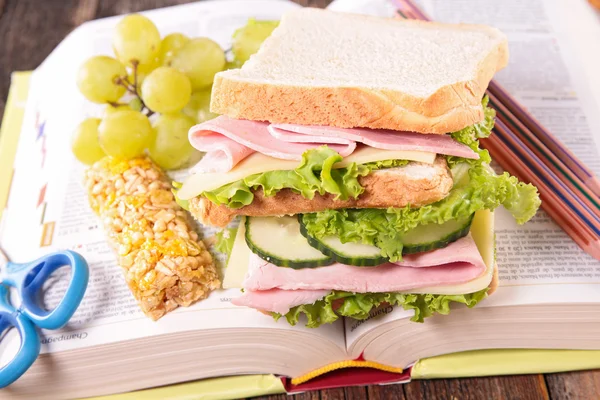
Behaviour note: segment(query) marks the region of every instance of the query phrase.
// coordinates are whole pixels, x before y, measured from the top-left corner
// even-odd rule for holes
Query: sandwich
[[[363,320],[383,303],[414,310],[414,322],[437,313],[448,314],[452,302],[473,306],[493,292],[497,283],[492,212],[501,205],[523,224],[535,214],[540,204],[536,188],[505,173],[497,175],[490,166],[490,156],[478,142],[491,134],[495,115],[483,94],[494,74],[508,63],[507,39],[498,29],[477,25],[458,25],[379,18],[305,8],[285,14],[276,29],[241,68],[217,73],[212,90],[211,111],[221,116],[191,128],[189,142],[205,154],[186,181],[177,188],[177,197],[200,223],[221,228],[240,222],[236,233],[224,229],[221,246],[230,252],[223,287],[244,289],[232,303],[253,308],[295,325],[304,314],[307,326],[315,327],[343,316]]]

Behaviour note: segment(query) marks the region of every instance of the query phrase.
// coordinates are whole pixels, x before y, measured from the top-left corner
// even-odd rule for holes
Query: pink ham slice
[[[296,269],[278,267],[263,260],[254,254],[250,256],[249,270],[243,284],[246,291],[243,296],[235,300],[234,304],[247,306],[266,311],[275,311],[270,307],[276,307],[282,314],[299,303],[295,300],[292,306],[288,299],[302,299],[307,301],[299,304],[311,304],[323,297],[323,291],[340,290],[358,293],[397,292],[425,287],[458,284],[470,281],[482,275],[487,268],[471,236],[467,236],[444,248],[425,253],[405,256],[402,262],[385,264],[377,267],[357,267],[340,264],[311,269]]]
[[[259,291],[272,289],[297,290],[316,290],[327,289],[361,293],[374,292],[394,292],[433,286],[449,285],[467,282],[476,278],[483,274],[486,268],[473,240],[469,235],[444,248],[419,255],[406,256],[401,263],[388,263],[372,268],[351,266],[337,263],[326,267],[307,269],[282,268],[274,265],[253,254],[251,255],[248,273],[243,283],[244,289],[252,291]]]
[[[232,304],[239,306],[245,306],[269,312],[274,312],[282,314],[286,314],[293,307],[304,304],[312,304],[330,293],[330,290],[284,290],[274,289],[258,292],[246,292],[240,297],[232,299]]]
[[[467,146],[456,141],[448,135],[425,134],[387,130],[377,130],[362,128],[354,128],[350,129],[325,126],[312,126],[289,124],[272,124],[269,128],[270,134],[281,140],[292,142],[322,143],[325,136],[332,143],[339,143],[334,138],[359,142],[375,148],[390,150],[422,151],[473,159],[478,159],[479,155]]]
[[[220,164],[212,168],[211,172],[226,172],[253,152],[257,151],[274,158],[290,160],[300,160],[303,153],[307,150],[317,147],[321,143],[289,143],[274,138],[268,131],[269,124],[265,122],[233,119],[225,116],[221,116],[192,127],[189,132],[189,140],[192,146],[200,151],[207,152],[209,161],[216,161]],[[344,157],[350,155],[356,147],[356,142],[350,141],[344,144],[331,144],[328,146]],[[198,170],[204,172],[208,169],[208,160],[204,164],[201,160]],[[220,153],[212,156],[211,152],[216,151]],[[218,144],[213,143],[219,136]]]
[[[287,130],[278,128],[274,125],[269,125],[268,128],[270,134],[279,140],[292,143],[320,143],[343,144],[350,144],[356,141],[341,137],[320,135],[300,134]]]
[[[191,169],[191,173],[216,173],[229,171],[237,164],[255,151],[224,136],[217,133],[209,133],[204,135],[199,135],[194,138],[193,147],[206,153],[199,163]]]

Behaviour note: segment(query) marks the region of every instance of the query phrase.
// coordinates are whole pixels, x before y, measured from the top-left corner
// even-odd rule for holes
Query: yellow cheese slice
[[[408,291],[412,293],[448,294],[449,295],[473,293],[481,290],[489,286],[492,280],[495,266],[494,255],[495,250],[494,233],[494,212],[487,210],[481,210],[476,212],[470,231],[480,253],[486,266],[486,270],[480,277],[465,283],[454,285],[421,288]]]
[[[433,164],[436,157],[436,153],[420,151],[383,150],[367,146],[359,146],[352,154],[345,158],[340,162],[335,164],[333,168],[342,168],[347,166],[352,163],[361,164],[378,161],[389,160],[406,160],[422,162],[429,164]]]
[[[252,154],[243,160],[230,171],[223,173],[213,173],[195,174],[189,177],[177,193],[179,198],[183,200],[188,200],[199,195],[201,192],[213,190],[225,185],[245,178],[254,174],[278,170],[290,170],[295,169],[300,162],[292,160],[282,160],[273,158],[257,152]]]
[[[477,212],[473,221],[470,232],[484,261],[487,268],[481,276],[471,281],[462,284],[431,287],[417,289],[408,291],[410,293],[450,294],[465,294],[479,291],[489,286],[493,277],[494,267],[494,212],[487,210],[482,210]],[[227,268],[225,272],[223,288],[242,288],[242,283],[249,267],[249,257],[251,253],[245,241],[244,224],[242,220],[236,237]]]
[[[230,171],[225,173],[215,173],[195,174],[189,177],[178,192],[178,197],[183,200],[188,200],[198,195],[203,192],[213,190],[225,185],[245,178],[250,175],[277,170],[292,170],[299,166],[299,161],[278,159],[256,152],[251,155],[242,161]],[[436,153],[416,151],[396,151],[376,149],[366,146],[361,146],[349,156],[344,158],[343,161],[334,165],[335,168],[342,168],[354,162],[358,164],[385,160],[400,159],[421,162],[431,164],[435,161]]]
[[[245,241],[245,218],[242,217],[236,236],[232,250],[225,271],[222,285],[224,289],[235,288],[241,288],[243,281],[248,269],[251,252]]]

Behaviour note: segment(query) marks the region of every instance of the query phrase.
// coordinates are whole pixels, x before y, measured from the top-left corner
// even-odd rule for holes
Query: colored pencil
[[[545,128],[528,112],[503,88],[497,82],[491,81],[488,91],[494,94],[498,100],[508,108],[520,122],[528,128],[543,145],[546,148],[565,164],[570,171],[591,191],[597,196],[600,196],[600,181],[591,170],[584,165],[571,151],[558,140]]]
[[[565,207],[558,195],[539,177],[528,175],[528,168],[522,160],[517,157],[512,156],[511,150],[502,140],[497,130],[491,137],[485,140],[484,147],[496,155],[495,160],[501,164],[506,171],[526,182],[534,184],[540,191],[540,195],[544,209],[548,214],[573,240],[582,249],[596,259],[600,260],[600,240],[588,226],[583,224],[576,214],[569,208]]]
[[[566,185],[526,146],[519,140],[515,133],[506,126],[502,120],[496,120],[495,133],[489,137],[495,136],[504,142],[510,151],[511,158],[518,158],[527,168],[527,173],[521,171],[519,178],[523,178],[526,181],[543,181],[545,187],[559,197],[562,206],[570,209],[577,215],[579,220],[593,231],[600,238],[600,220],[570,188]],[[488,139],[480,140],[484,148]],[[495,159],[498,154],[492,150],[491,155]],[[497,160],[496,160],[503,167],[505,166]],[[538,187],[541,194],[542,190]]]
[[[555,175],[559,176],[563,175],[566,179],[561,179],[573,192],[582,194],[581,199],[591,210],[596,216],[600,217],[600,198],[594,193],[553,153],[549,151],[539,139],[518,119],[511,113],[503,103],[496,98],[494,94],[489,93],[490,103],[497,112],[497,118],[509,127],[511,131],[515,133],[522,142],[542,160],[548,160],[547,166],[552,170]]]

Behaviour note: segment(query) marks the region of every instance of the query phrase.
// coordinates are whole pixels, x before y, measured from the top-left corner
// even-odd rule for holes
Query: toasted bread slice
[[[289,189],[284,189],[278,192],[275,196],[265,197],[261,190],[255,192],[253,204],[237,209],[232,209],[222,205],[217,205],[202,197],[195,197],[189,201],[189,210],[201,223],[224,228],[236,215],[257,216],[279,216],[322,211],[328,209],[355,208],[376,208],[403,207],[407,205],[418,207],[438,201],[446,197],[453,185],[453,180],[444,157],[438,156],[433,165],[416,162],[411,162],[403,167],[378,170],[358,179],[365,190],[357,199],[335,200],[333,195],[317,195],[311,200]]]
[[[377,128],[441,134],[456,131],[480,121],[484,118],[481,99],[495,72],[508,64],[507,38],[498,30],[489,26],[413,21],[357,15],[305,8],[284,15],[279,26],[242,68],[221,72],[216,75],[212,92],[211,111],[235,118],[297,124],[334,126],[347,128],[358,127]]]

